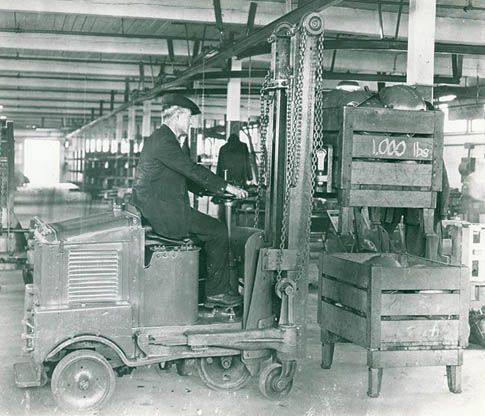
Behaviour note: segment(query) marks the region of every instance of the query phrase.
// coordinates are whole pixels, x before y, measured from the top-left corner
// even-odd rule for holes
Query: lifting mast
[[[269,40],[272,45],[272,66],[270,74],[263,85],[261,97],[268,102],[262,106],[262,123],[267,123],[262,129],[263,163],[263,169],[266,189],[265,240],[271,248],[265,253],[270,257],[275,256],[276,291],[281,300],[281,307],[279,319],[280,326],[297,327],[297,343],[300,354],[304,351],[304,336],[306,299],[308,294],[308,284],[306,276],[308,271],[310,226],[313,199],[314,177],[314,150],[321,133],[315,131],[315,116],[321,117],[321,108],[314,98],[321,90],[323,35],[323,18],[318,13],[311,13],[302,19],[301,23],[296,27],[283,23],[276,28]]]

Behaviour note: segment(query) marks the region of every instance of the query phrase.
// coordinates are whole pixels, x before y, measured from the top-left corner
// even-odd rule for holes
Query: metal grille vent
[[[68,303],[78,303],[116,301],[120,300],[119,287],[119,254],[117,250],[73,250],[69,251],[68,266]]]

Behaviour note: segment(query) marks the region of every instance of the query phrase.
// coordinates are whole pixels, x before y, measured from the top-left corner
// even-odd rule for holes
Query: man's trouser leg
[[[189,227],[189,233],[194,235],[205,244],[205,249],[207,257],[207,278],[205,291],[206,296],[228,293],[230,288],[229,279],[228,257],[229,247],[229,243],[226,226],[219,221],[192,208],[191,213]]]

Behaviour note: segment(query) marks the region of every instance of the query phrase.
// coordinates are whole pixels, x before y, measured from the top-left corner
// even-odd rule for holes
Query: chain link
[[[294,148],[293,155],[294,153],[294,159],[292,177],[290,185],[294,188],[298,179],[299,166],[301,158],[301,139],[302,133],[301,129],[302,123],[302,105],[303,83],[303,77],[304,63],[307,41],[307,33],[304,27],[300,27],[299,34],[298,60],[296,70],[296,76],[294,98],[294,102],[295,102],[292,114],[293,122],[292,137],[291,141]]]
[[[261,208],[267,176],[267,164],[268,160],[267,155],[267,132],[269,121],[270,110],[273,98],[272,94],[268,92],[267,88],[270,82],[271,76],[271,71],[268,71],[265,77],[261,88],[260,97],[260,160],[258,172],[257,195],[254,217],[254,222],[253,227],[258,229]]]

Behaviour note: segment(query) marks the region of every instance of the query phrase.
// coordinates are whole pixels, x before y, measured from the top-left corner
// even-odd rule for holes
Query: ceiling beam
[[[109,101],[111,96],[110,92],[102,94],[84,94],[81,92],[76,93],[68,92],[36,91],[14,90],[4,89],[0,84],[0,104],[3,104],[2,100],[6,99],[11,100],[21,100],[50,101],[79,102],[90,103],[97,103],[101,100]],[[123,103],[123,92],[119,91],[115,96],[115,104],[120,105]]]
[[[35,13],[53,13],[108,16],[166,20],[173,21],[197,22],[216,23],[211,2],[207,0],[161,0],[157,1],[135,0],[125,1],[105,0],[3,0],[0,3],[0,10]],[[224,0],[224,21],[229,24],[244,24],[249,11],[249,2],[237,0]],[[255,22],[259,26],[267,24],[285,12],[285,3],[270,1],[258,1],[259,14]]]
[[[21,28],[0,27],[0,32],[13,33],[20,34],[18,33],[37,34],[47,34],[59,36],[64,35],[106,37],[117,37],[125,39],[141,39],[164,40],[162,39],[180,40],[187,41],[185,40],[195,41],[200,39],[200,37],[192,35],[188,37],[186,36],[178,36],[167,33],[154,35],[152,34],[134,34],[114,32],[101,32],[68,30],[64,30],[48,29],[50,30],[29,27]],[[219,39],[213,36],[209,37],[206,36],[206,40],[217,42]]]
[[[394,50],[407,51],[407,41],[381,39],[339,39],[326,39],[324,42],[324,49],[350,49],[361,50],[365,49],[372,50]],[[435,45],[435,53],[463,54],[478,55],[485,55],[485,45],[470,45],[462,44],[437,42]]]
[[[138,78],[139,74],[139,68],[137,64],[118,64],[92,63],[80,63],[58,62],[54,64],[51,61],[39,60],[32,61],[28,60],[22,61],[20,65],[16,59],[1,59],[0,71],[9,71],[18,72],[20,67],[22,72],[31,72],[57,74],[64,74],[66,79],[71,75],[94,75],[103,76],[134,77]],[[149,66],[146,71],[150,71]]]
[[[98,79],[66,77],[62,79],[51,79],[50,77],[40,76],[33,74],[5,74],[0,71],[0,85],[4,88],[10,87],[12,89],[24,90],[35,89],[39,91],[57,91],[62,92],[67,91],[87,93],[95,93],[114,90],[119,91],[123,91],[125,87],[125,81],[107,81]],[[132,83],[136,84],[137,82]]]
[[[143,62],[146,65],[153,65],[154,63],[150,61],[151,55],[148,59],[144,56],[140,57],[142,59],[110,59],[104,56],[97,55],[94,59],[91,54],[86,54],[86,57],[59,56],[60,55],[41,55],[23,54],[18,52],[14,54],[1,54],[0,59],[14,59],[18,61],[28,60],[35,61],[65,62],[72,63],[99,63],[117,65],[138,65]],[[182,64],[178,62],[172,62],[169,66],[177,69],[186,68],[186,64]],[[194,41],[194,47],[198,42],[199,41]],[[166,59],[157,59],[163,62]]]
[[[146,96],[146,98],[152,97],[169,88],[174,87],[190,79],[195,75],[199,73],[222,63],[226,60],[235,56],[247,49],[269,38],[274,29],[282,22],[295,23],[299,22],[301,18],[311,11],[320,10],[334,6],[344,0],[310,0],[307,4],[292,11],[275,20],[266,26],[255,31],[244,38],[234,42],[210,58],[202,60],[203,62],[190,68],[178,75],[177,80],[166,83],[150,91]]]
[[[87,35],[82,36],[74,35],[62,35],[43,33],[44,34],[0,32],[0,48],[51,51],[82,52],[108,54],[123,54],[159,56],[168,56],[169,52],[165,39],[152,39],[132,38],[128,39],[117,37],[103,37]],[[174,55],[187,56],[187,46],[186,41],[169,39],[173,44]],[[192,42],[190,44],[192,48]]]

